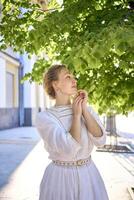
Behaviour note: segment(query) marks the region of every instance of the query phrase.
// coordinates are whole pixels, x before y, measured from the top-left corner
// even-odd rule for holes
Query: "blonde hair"
[[[43,86],[46,92],[49,96],[50,98],[55,99],[56,93],[55,95],[55,91],[52,84],[53,81],[57,81],[59,77],[58,76],[62,69],[67,69],[67,66],[63,64],[54,64],[56,65],[52,65],[47,71],[44,75],[43,80]]]

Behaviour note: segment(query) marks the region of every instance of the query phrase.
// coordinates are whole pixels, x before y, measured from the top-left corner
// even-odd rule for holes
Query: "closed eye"
[[[71,79],[69,78],[75,79],[75,77],[70,75],[69,75],[65,77],[69,79]]]
[[[67,76],[66,78],[71,78],[71,76]]]

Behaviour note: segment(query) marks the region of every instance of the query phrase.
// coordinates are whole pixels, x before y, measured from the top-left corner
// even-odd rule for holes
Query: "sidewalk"
[[[35,128],[26,127],[24,128],[19,128],[2,131],[0,131],[0,200],[38,200],[39,185],[45,169],[47,165],[52,161],[48,159],[48,153],[44,149],[43,144]],[[94,150],[92,157],[98,168],[104,180],[109,196],[110,200],[131,200],[130,194],[127,189],[130,186],[134,186],[134,154],[117,154],[111,153],[97,152]]]

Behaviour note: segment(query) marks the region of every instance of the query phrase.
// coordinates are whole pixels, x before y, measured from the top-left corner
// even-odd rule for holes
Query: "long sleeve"
[[[70,154],[75,156],[75,155],[78,151],[78,150],[82,148],[80,144],[74,139],[70,133],[65,131],[58,123],[58,122],[53,119],[49,116],[47,112],[41,112],[43,113],[38,113],[36,119],[36,126],[39,133],[44,142],[44,146],[48,152],[52,152],[61,153],[66,155],[70,155]]]
[[[88,106],[88,110],[94,118],[100,127],[102,131],[103,135],[99,137],[97,137],[93,136],[89,131],[89,135],[94,144],[94,145],[98,147],[99,146],[103,146],[106,142],[106,132],[104,127],[98,115],[91,106]]]

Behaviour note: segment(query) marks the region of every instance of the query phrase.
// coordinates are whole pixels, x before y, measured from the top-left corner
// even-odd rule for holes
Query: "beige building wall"
[[[2,52],[0,52],[0,119],[1,117],[0,124],[0,129],[12,128],[15,127],[19,126],[19,76],[19,68],[20,64],[19,61],[6,53]]]
[[[18,66],[17,66],[12,63],[8,61],[6,61],[6,72],[8,72],[12,74],[14,78],[13,83],[14,89],[13,87],[13,91],[14,95],[13,93],[14,98],[13,107],[18,107],[19,105],[17,104],[19,104],[18,100],[19,94],[19,87],[18,89],[19,85],[19,84],[18,80],[19,82],[18,77]]]

